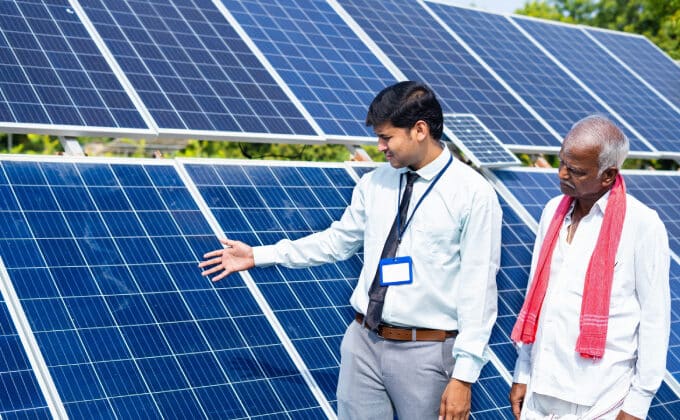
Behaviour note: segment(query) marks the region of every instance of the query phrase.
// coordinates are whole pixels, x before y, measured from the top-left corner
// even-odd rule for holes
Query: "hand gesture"
[[[206,253],[203,257],[206,260],[199,264],[199,268],[207,268],[202,272],[202,276],[208,276],[218,272],[219,274],[212,278],[212,282],[217,282],[232,273],[235,272],[253,268],[255,264],[252,247],[242,242],[228,239],[220,239],[220,242],[226,247]]]

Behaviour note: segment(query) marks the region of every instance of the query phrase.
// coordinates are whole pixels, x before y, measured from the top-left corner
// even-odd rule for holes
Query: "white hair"
[[[613,167],[620,169],[628,154],[629,148],[629,141],[621,129],[608,118],[599,114],[595,114],[586,117],[575,123],[565,138],[564,143],[569,142],[569,145],[586,145],[599,146],[600,150],[598,162],[598,177],[608,168]]]

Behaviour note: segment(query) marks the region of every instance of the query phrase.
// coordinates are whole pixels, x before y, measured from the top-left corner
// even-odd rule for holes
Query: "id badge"
[[[401,256],[401,257],[381,259],[379,264],[380,280],[381,286],[387,286],[405,284],[409,284],[413,282],[412,271],[412,260],[410,256]]]

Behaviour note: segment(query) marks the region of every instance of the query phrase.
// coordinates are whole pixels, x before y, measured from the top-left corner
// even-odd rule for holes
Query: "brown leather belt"
[[[455,337],[459,334],[457,330],[450,331],[429,329],[400,327],[380,324],[376,333],[381,337],[389,340],[406,341],[444,341],[448,338]],[[364,327],[364,315],[357,312],[355,316],[356,321]]]

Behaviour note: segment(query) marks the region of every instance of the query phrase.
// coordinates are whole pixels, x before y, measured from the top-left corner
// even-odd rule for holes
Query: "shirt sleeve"
[[[456,361],[451,377],[468,382],[474,382],[478,379],[481,369],[488,360],[488,342],[497,314],[497,297],[496,276],[500,263],[502,211],[494,191],[490,188],[481,190],[473,198],[469,214],[461,233],[461,268],[459,273],[460,279],[457,286],[458,329],[459,333],[454,345],[453,352]]]
[[[253,247],[255,266],[263,266],[279,264],[289,268],[301,268],[339,261],[349,258],[362,246],[366,215],[364,198],[369,179],[372,174],[366,174],[359,182],[353,191],[351,202],[344,212],[340,220],[333,222],[330,227],[325,230],[294,240],[284,239],[272,245]]]
[[[663,379],[666,371],[666,357],[670,332],[670,287],[669,282],[670,256],[667,232],[661,220],[654,214],[653,223],[643,225],[638,235],[635,253],[636,287],[640,308],[640,320],[638,336],[638,353],[635,370],[629,393],[625,399],[622,410],[629,414],[641,418],[646,418],[651,402]]]

